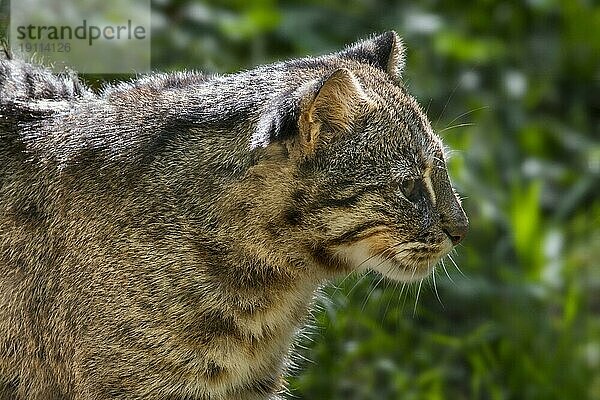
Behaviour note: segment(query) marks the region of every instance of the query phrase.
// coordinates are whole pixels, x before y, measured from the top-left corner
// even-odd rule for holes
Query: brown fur
[[[331,278],[359,269],[371,268],[397,280],[422,279],[467,231],[467,220],[447,176],[441,144],[414,100],[402,86],[403,48],[395,32],[388,32],[328,56],[288,61],[229,76],[208,77],[192,73],[153,76],[107,89],[100,95],[93,94],[73,77],[56,77],[40,67],[9,60],[0,62],[0,399],[72,399],[266,399],[284,393],[288,353],[309,312],[316,289]]]

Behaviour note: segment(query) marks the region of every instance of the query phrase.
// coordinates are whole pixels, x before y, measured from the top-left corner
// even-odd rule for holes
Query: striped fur
[[[336,54],[283,62],[232,75],[209,76],[193,73],[153,75],[93,93],[74,76],[56,76],[41,67],[13,60],[0,60],[0,399],[44,400],[141,399],[275,399],[286,394],[284,375],[292,342],[304,325],[317,288],[331,278],[359,269],[372,268],[394,279],[412,280],[424,277],[466,232],[467,220],[448,180],[441,144],[417,104],[400,82],[404,50],[396,33],[390,32],[355,44]]]

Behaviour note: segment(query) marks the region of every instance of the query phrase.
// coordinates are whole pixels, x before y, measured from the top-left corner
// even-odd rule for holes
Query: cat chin
[[[338,256],[360,273],[370,270],[375,271],[390,279],[401,282],[413,282],[421,280],[430,275],[439,261],[453,248],[449,241],[441,244],[440,249],[434,252],[429,257],[423,257],[422,253],[415,252],[415,256],[411,258],[410,251],[410,246],[393,256],[378,255],[372,253],[367,245],[359,242],[342,248],[338,250]],[[412,247],[416,249],[420,246],[416,244]]]
[[[421,280],[430,275],[438,261],[437,259],[435,262],[423,264],[416,264],[410,267],[399,262],[387,261],[378,265],[371,269],[381,274],[390,279],[401,282],[413,282]]]

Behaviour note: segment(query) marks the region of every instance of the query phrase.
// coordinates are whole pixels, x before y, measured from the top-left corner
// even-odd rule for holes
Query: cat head
[[[375,270],[395,280],[410,281],[423,278],[466,234],[468,226],[467,218],[449,180],[442,143],[416,101],[401,84],[401,73],[404,66],[404,48],[395,32],[388,33],[355,44],[341,52],[318,59],[313,64],[320,72],[320,78],[299,87],[275,112],[266,115],[258,126],[270,130],[265,151],[286,158],[287,184],[283,185],[272,182],[272,187],[277,187],[278,205],[269,223],[277,225],[278,240],[292,246],[320,269],[331,271]]]

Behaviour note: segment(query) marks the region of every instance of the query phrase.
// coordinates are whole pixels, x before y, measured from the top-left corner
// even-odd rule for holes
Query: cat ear
[[[350,131],[361,107],[368,103],[367,97],[354,75],[348,69],[342,68],[332,73],[322,84],[314,96],[310,97],[303,102],[298,122],[300,138],[303,147],[314,150],[319,143],[327,142],[337,134]]]
[[[367,97],[354,75],[347,69],[343,68],[335,71],[324,80],[308,82],[299,88],[284,92],[269,101],[265,104],[257,122],[251,139],[250,148],[266,147],[275,140],[282,140],[292,138],[299,138],[303,148],[307,150],[316,148],[317,142],[328,142],[334,135],[350,130],[361,106],[370,104]]]
[[[339,57],[358,61],[369,64],[387,73],[395,79],[399,79],[404,68],[405,64],[405,49],[401,39],[395,31],[389,31],[382,34],[349,46],[349,47],[338,54]]]

